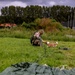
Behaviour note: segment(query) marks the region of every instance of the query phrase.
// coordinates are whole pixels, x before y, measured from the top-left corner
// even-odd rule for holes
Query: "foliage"
[[[31,27],[31,29],[36,29],[38,27],[36,23],[32,22],[30,23],[29,23]]]
[[[45,28],[50,25],[50,19],[48,18],[42,18],[40,24],[40,25],[43,29],[47,29]]]
[[[22,26],[28,29],[36,29],[37,28],[37,24],[33,22],[29,23],[27,23],[23,22],[21,26]]]
[[[23,26],[27,28],[30,28],[30,25],[24,22],[23,21],[22,26]]]
[[[37,31],[39,29],[26,29],[25,27],[19,26],[18,27],[9,29],[8,28],[2,29],[0,29],[0,37],[4,37],[2,38],[8,37],[19,38],[23,38],[27,39],[31,37],[33,34],[33,33]],[[46,32],[46,30],[42,36],[43,39],[48,40],[53,40],[58,41],[56,40],[63,41],[75,41],[75,31],[71,29],[65,29],[61,31],[56,30],[58,31],[55,31],[55,30],[51,32],[51,31]],[[69,35],[73,37],[69,37],[66,35]]]
[[[32,30],[32,31],[28,29],[26,29],[20,26],[20,27],[13,28],[9,29],[8,28],[2,29],[0,29],[0,37],[7,37],[20,38],[30,38],[31,34],[35,31]]]
[[[52,24],[51,25],[55,28],[61,31],[65,28],[58,22],[52,22]]]
[[[42,19],[38,18],[37,19],[36,18],[34,22],[38,25],[40,25],[40,22],[41,20]]]
[[[50,31],[54,31],[58,30],[62,31],[64,29],[62,25],[54,19],[46,18],[39,19],[39,18],[35,20],[35,22],[39,27],[43,29],[47,32]]]
[[[74,17],[73,15],[71,18],[71,14],[74,15],[74,12],[75,8],[74,8],[67,6],[62,6],[56,5],[58,6],[47,7],[43,6],[43,7],[36,5],[35,6],[31,5],[29,6],[24,7],[26,8],[18,6],[17,7],[13,6],[8,6],[10,7],[5,6],[7,7],[2,7],[1,11],[0,22],[1,23],[8,23],[6,22],[11,23],[22,24],[23,22],[30,23],[34,21],[35,19],[40,18],[52,18],[59,22],[68,22],[68,15],[70,17],[69,21],[73,19]],[[71,27],[72,29],[73,25],[72,23],[71,26],[68,27]],[[66,24],[65,26],[67,26]]]

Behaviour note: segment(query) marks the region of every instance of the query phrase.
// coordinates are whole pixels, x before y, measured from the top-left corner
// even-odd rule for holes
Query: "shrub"
[[[54,24],[55,28],[61,31],[64,29],[62,25],[58,22],[55,22]]]
[[[31,29],[36,29],[37,28],[37,24],[33,22],[32,22],[30,23],[29,24]]]
[[[26,27],[27,25],[26,21],[25,23],[24,21],[21,26],[22,26]]]
[[[56,20],[55,19],[51,19],[52,22],[56,22]]]
[[[35,19],[34,23],[37,23],[35,24],[40,25],[41,20],[42,19],[39,18]]]
[[[23,22],[22,25],[23,26],[26,28],[30,28],[30,24]]]
[[[37,19],[36,18],[35,23],[47,32],[50,31],[55,31],[59,30],[62,31],[63,30],[63,26],[58,22],[54,19],[47,18],[43,18],[41,19]]]
[[[29,27],[29,29],[33,29],[37,27],[37,24],[33,22],[29,23],[27,23],[23,22],[21,26],[23,26],[28,29]]]

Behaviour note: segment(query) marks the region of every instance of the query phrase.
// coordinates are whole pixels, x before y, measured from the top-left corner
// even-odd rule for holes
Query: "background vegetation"
[[[19,6],[15,7],[16,6],[11,6],[7,7],[7,6],[2,8],[1,10],[0,23],[14,23],[19,25],[23,23],[23,22],[30,23],[34,21],[35,19],[40,18],[52,18],[66,26],[72,28],[73,27],[73,23],[72,21],[70,25],[70,22],[69,24],[67,23],[74,20],[75,13],[74,15],[75,9],[74,7],[66,6],[58,6],[60,5],[49,7],[43,6],[43,7],[36,5],[37,6],[30,5],[32,6],[27,6],[24,8]],[[67,24],[64,24],[65,23]]]
[[[65,28],[65,27],[61,25],[62,24],[58,22],[54,19],[46,18],[39,19],[41,18],[38,18],[33,21],[35,22],[28,23],[24,22],[20,25],[16,27],[12,28],[8,29],[10,28],[1,28],[0,31],[0,37],[8,37],[19,38],[23,38],[28,39],[32,36],[34,32],[38,31],[39,29],[43,29],[45,31],[43,36],[41,37],[46,40],[46,39],[49,40],[53,40],[57,41],[55,40],[60,41],[75,41],[75,30],[69,28]]]

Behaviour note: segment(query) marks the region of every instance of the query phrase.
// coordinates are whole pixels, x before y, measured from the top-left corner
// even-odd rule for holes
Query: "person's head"
[[[41,36],[44,32],[44,30],[42,29],[40,30],[39,31],[39,32]]]

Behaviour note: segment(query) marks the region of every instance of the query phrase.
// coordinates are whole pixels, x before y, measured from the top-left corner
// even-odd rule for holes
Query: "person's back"
[[[41,46],[42,45],[42,41],[41,36],[42,35],[44,31],[42,30],[38,30],[40,31],[35,32],[33,36],[31,37],[31,41],[30,39],[32,45],[37,46]]]

